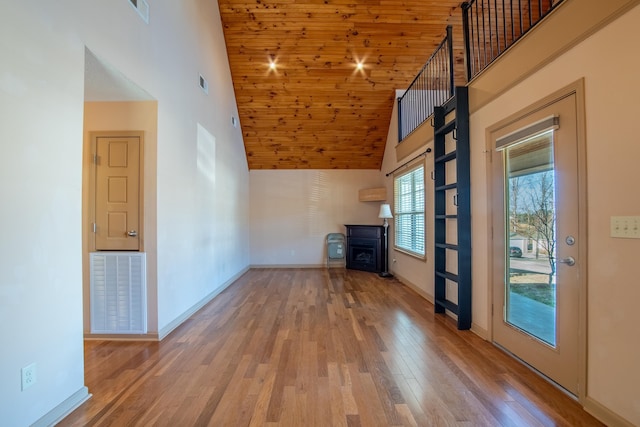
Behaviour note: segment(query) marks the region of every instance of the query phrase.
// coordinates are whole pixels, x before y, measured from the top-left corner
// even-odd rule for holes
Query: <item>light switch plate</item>
[[[611,216],[611,237],[618,238],[627,238],[640,239],[640,216]]]

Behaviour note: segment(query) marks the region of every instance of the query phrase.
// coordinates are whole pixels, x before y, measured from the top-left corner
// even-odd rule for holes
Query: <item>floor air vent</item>
[[[137,252],[98,252],[90,254],[90,268],[91,328],[91,333],[102,334],[142,334],[147,332],[146,317],[146,277],[145,254]]]

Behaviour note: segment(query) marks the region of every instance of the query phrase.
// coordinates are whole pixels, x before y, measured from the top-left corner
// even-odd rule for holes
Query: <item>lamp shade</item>
[[[379,216],[377,217],[382,218],[393,218],[389,204],[381,204],[380,207]]]

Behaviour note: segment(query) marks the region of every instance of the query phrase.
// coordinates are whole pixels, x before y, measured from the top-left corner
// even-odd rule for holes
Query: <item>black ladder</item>
[[[435,246],[435,313],[443,313],[447,310],[457,315],[457,329],[471,329],[471,223],[470,186],[469,108],[468,103],[468,91],[466,87],[456,87],[455,95],[440,107],[436,107],[434,113],[434,167],[435,193],[435,230],[434,234]],[[448,282],[450,291],[457,290],[457,303],[447,299]],[[454,295],[448,296],[455,299]]]

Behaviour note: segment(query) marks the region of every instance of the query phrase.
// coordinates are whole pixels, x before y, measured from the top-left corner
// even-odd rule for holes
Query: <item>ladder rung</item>
[[[454,130],[455,128],[456,123],[455,119],[454,119],[434,131],[435,135],[443,135],[448,133]]]
[[[457,219],[457,215],[455,214],[451,214],[447,215],[435,215],[435,219],[437,220],[452,219]]]
[[[458,275],[448,272],[436,272],[435,274],[440,277],[445,278],[454,282],[458,283]]]
[[[456,151],[452,151],[435,159],[435,163],[441,163],[450,161],[456,158]]]
[[[448,300],[436,300],[436,305],[438,305],[454,313],[454,314],[458,314],[458,309],[459,311],[458,305]]]
[[[451,244],[445,243],[436,243],[435,246],[437,248],[449,249],[458,251],[458,245]]]
[[[443,191],[457,188],[457,183],[453,183],[444,185],[441,186],[435,187],[435,191]]]
[[[457,101],[456,96],[454,96],[450,98],[442,105],[444,112],[445,116],[456,109],[457,107]]]

